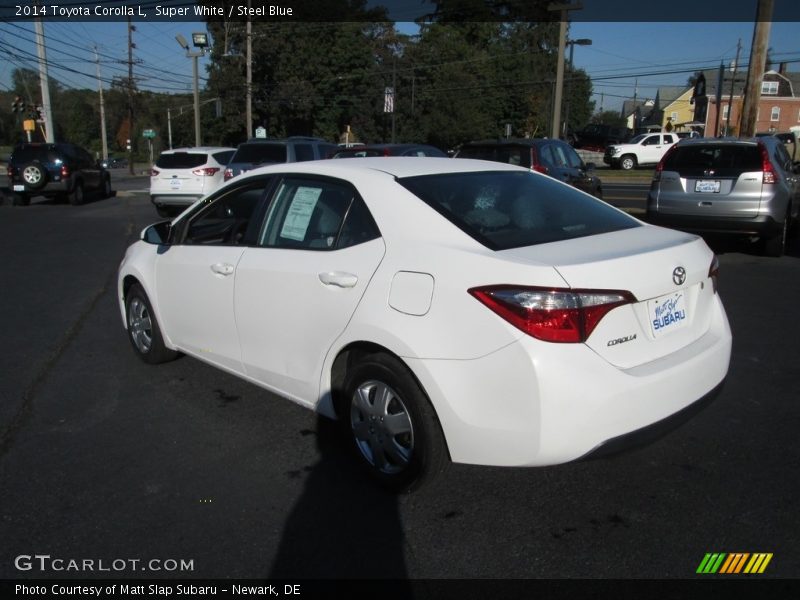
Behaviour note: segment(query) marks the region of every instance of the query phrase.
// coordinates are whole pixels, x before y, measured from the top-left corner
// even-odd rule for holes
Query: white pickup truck
[[[621,168],[625,170],[630,170],[640,166],[657,164],[667,151],[671,147],[680,139],[673,133],[638,134],[627,143],[623,144],[609,145],[606,149],[603,159],[604,163],[609,165],[613,168]]]

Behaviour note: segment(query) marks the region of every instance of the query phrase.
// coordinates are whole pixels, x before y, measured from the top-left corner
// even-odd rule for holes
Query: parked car
[[[548,175],[602,199],[602,182],[594,173],[595,163],[585,164],[579,155],[568,143],[557,139],[533,138],[531,139],[494,140],[475,141],[467,143],[462,146],[456,156],[462,158],[473,158],[500,162],[525,167]]]
[[[330,154],[330,158],[344,158],[367,157],[390,156],[443,157],[447,158],[447,154],[437,148],[429,145],[419,144],[375,144],[373,145],[364,145],[346,148],[337,148]]]
[[[106,160],[102,162],[103,167],[107,169],[110,168],[128,168],[128,162],[127,158],[123,157],[115,157],[111,156]]]
[[[270,164],[281,163],[302,162],[327,158],[331,152],[337,150],[337,145],[318,138],[295,136],[284,139],[271,139],[255,138],[239,145],[224,174],[225,181],[256,167]]]
[[[641,134],[631,139],[628,143],[611,145],[607,147],[603,157],[604,163],[614,168],[621,168],[625,170],[630,170],[642,166],[656,165],[671,146],[678,142],[680,138],[674,133],[653,133],[651,134]]]
[[[435,476],[449,462],[513,466],[550,465],[617,450],[644,434],[673,424],[713,395],[727,374],[732,337],[716,287],[717,261],[700,237],[649,225],[563,183],[527,169],[487,161],[393,157],[274,165],[254,170],[228,184],[174,220],[151,225],[126,252],[118,276],[119,309],[134,352],[146,363],[161,363],[183,352],[266,388],[318,413],[339,419],[356,459],[379,481],[395,489],[410,489]]]
[[[777,138],[783,142],[787,151],[787,152],[793,161],[800,161],[800,148],[797,147],[800,145],[800,132],[796,131],[791,131],[782,133],[772,132],[756,133],[756,137],[773,136]]]
[[[199,199],[212,192],[224,182],[223,175],[224,169],[235,152],[235,148],[219,147],[192,147],[167,150],[160,154],[151,170],[150,197],[159,215],[167,217],[180,212]]]
[[[602,152],[610,144],[618,144],[627,142],[633,136],[633,131],[628,128],[596,123],[590,123],[575,134],[576,138],[572,145],[576,148],[599,151]]]
[[[703,233],[716,233],[763,238],[765,255],[780,256],[784,252],[788,235],[798,216],[800,205],[800,166],[793,164],[782,142],[777,138],[771,136],[751,139],[722,138],[703,138],[681,141],[667,153],[656,168],[647,201],[647,220],[652,223]]]
[[[81,205],[84,201],[86,192],[96,192],[105,198],[113,196],[110,175],[99,161],[95,160],[89,152],[78,146],[68,143],[24,143],[14,147],[7,166],[7,173],[12,193],[12,203],[17,206],[29,205],[31,197],[40,196],[69,202],[74,205]]]

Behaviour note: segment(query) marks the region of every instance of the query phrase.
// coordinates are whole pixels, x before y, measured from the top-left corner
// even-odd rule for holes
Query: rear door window
[[[189,153],[179,152],[177,153],[161,154],[156,161],[156,166],[163,169],[192,169],[204,165],[207,161],[207,155],[204,153]]]
[[[294,144],[295,160],[298,162],[310,161],[315,159],[313,148],[313,146],[309,144]]]

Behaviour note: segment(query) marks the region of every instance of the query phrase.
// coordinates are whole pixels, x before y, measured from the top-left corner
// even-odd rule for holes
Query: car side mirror
[[[585,167],[584,167],[586,171],[594,171],[596,167],[596,164],[593,162],[587,162],[589,163],[585,163]]]
[[[167,220],[151,225],[144,229],[141,235],[141,240],[147,243],[158,245],[168,245],[171,243],[172,227],[171,221]]]

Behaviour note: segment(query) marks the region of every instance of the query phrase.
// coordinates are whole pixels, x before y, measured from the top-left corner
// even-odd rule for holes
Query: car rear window
[[[509,164],[529,168],[531,167],[530,152],[530,147],[526,146],[511,146],[505,145],[499,146],[487,145],[483,146],[477,145],[463,147],[459,154],[459,158],[469,158],[487,160]]]
[[[604,203],[548,177],[531,173],[490,171],[486,172],[442,174],[402,178],[398,182],[474,239],[492,250],[502,250],[589,236],[642,226],[638,221]]]
[[[54,162],[58,155],[53,151],[44,146],[26,146],[14,150],[11,158],[13,162],[18,164],[31,161],[37,160],[41,162]]]
[[[208,159],[206,153],[190,153],[179,152],[175,153],[166,153],[159,156],[156,162],[156,166],[165,169],[188,169],[198,167],[206,163]]]
[[[762,160],[760,148],[755,144],[705,144],[699,145],[676,146],[674,150],[665,157],[664,170],[675,171],[683,175],[703,175],[706,171],[713,170],[715,176],[738,176],[742,172],[762,171]]]
[[[273,144],[261,143],[249,144],[245,143],[240,145],[230,163],[250,163],[256,165],[267,163],[283,163],[287,162],[287,152],[285,144]]]

